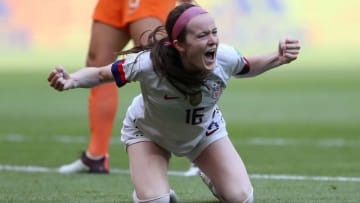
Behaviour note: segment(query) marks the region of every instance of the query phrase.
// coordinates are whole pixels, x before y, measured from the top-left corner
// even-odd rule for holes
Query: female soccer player
[[[181,4],[171,11],[167,18],[165,26],[167,37],[160,38],[161,29],[156,29],[152,34],[153,38],[147,47],[136,47],[126,53],[132,53],[127,58],[102,67],[91,67],[83,68],[71,74],[67,73],[61,66],[57,66],[49,75],[48,80],[53,88],[60,91],[76,88],[89,88],[107,82],[115,81],[119,88],[130,82],[139,81],[141,88],[141,94],[135,98],[129,107],[123,123],[121,140],[125,143],[129,159],[131,177],[135,188],[133,195],[134,202],[149,202],[163,203],[170,201],[170,188],[167,175],[168,166],[171,155],[184,156],[197,165],[203,173],[203,177],[214,195],[223,202],[253,202],[253,188],[243,162],[229,138],[221,112],[216,104],[231,77],[239,78],[255,76],[273,68],[291,62],[297,58],[300,48],[298,41],[288,39],[280,40],[277,52],[246,58],[229,46],[220,44],[214,19],[209,13],[200,7],[189,4]]]
[[[131,0],[127,1],[121,0],[99,0],[94,10],[93,17],[89,49],[86,64],[86,66],[103,66],[113,62],[117,59],[119,53],[128,43],[132,39],[135,46],[147,43],[146,39],[148,34],[157,27],[164,24],[167,14],[176,6],[176,0],[159,1],[157,0]],[[115,84],[110,83],[97,86],[91,89],[88,101],[90,136],[88,147],[81,155],[81,157],[72,163],[61,166],[58,171],[63,174],[83,172],[94,173],[109,173],[108,157],[109,147],[118,101],[118,91]],[[196,175],[197,167],[191,167],[187,173],[188,175]],[[191,0],[178,0],[179,3],[187,2],[191,2]]]

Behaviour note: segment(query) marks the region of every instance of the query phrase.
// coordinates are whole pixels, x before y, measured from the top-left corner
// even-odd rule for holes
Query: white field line
[[[343,177],[321,176],[308,176],[298,175],[278,174],[250,174],[250,178],[252,179],[271,180],[283,180],[306,181],[324,181],[345,182],[360,182],[360,177]],[[26,166],[4,165],[0,165],[0,171],[8,171],[25,172],[29,173],[34,172],[53,172],[53,173],[57,172],[57,169],[45,167],[37,166]],[[169,171],[168,174],[172,176],[187,176],[185,172],[186,171]],[[117,169],[113,168],[112,170],[111,168],[111,173],[122,174],[129,174],[129,170],[123,169]]]
[[[331,138],[312,139],[292,138],[280,138],[254,137],[241,140],[237,141],[243,145],[258,146],[306,146],[325,147],[323,148],[332,147],[360,147],[360,139],[355,139]],[[73,136],[69,135],[45,136],[27,136],[19,134],[8,134],[6,135],[0,134],[0,142],[17,142],[15,143],[24,142],[50,142],[71,144],[72,143],[82,143],[87,144],[89,137],[87,136]],[[111,144],[121,144],[119,136],[114,136],[111,140]]]

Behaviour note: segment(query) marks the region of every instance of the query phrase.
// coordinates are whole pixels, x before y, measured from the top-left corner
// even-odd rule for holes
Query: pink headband
[[[201,14],[208,13],[208,12],[203,9],[202,8],[197,6],[193,6],[184,11],[177,20],[174,25],[172,31],[172,33],[170,41],[177,39],[177,38],[180,33],[192,18]]]

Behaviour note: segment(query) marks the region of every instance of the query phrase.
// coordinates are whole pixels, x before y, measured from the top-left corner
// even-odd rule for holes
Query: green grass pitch
[[[354,68],[328,69],[324,67],[314,70],[303,67],[296,62],[281,69],[272,71],[256,78],[239,80],[232,79],[219,104],[226,120],[231,139],[244,160],[254,185],[256,202],[360,202],[360,126],[360,88],[359,71]],[[108,175],[89,175],[85,174],[61,175],[54,171],[62,164],[72,162],[87,145],[88,136],[87,111],[87,100],[88,90],[81,89],[60,93],[49,88],[46,79],[49,70],[41,69],[32,70],[30,66],[28,71],[4,71],[0,73],[0,202],[131,202],[132,185],[128,173],[112,173]],[[119,140],[122,117],[132,97],[140,91],[136,83],[120,89],[120,104],[110,150],[110,166],[114,169],[127,170],[127,158],[123,146]],[[198,177],[170,176],[170,183],[177,193],[182,202],[217,202]],[[172,157],[170,171],[182,171],[187,169],[190,164],[183,158]],[[16,167],[26,166],[46,167],[47,172],[35,172],[15,171]],[[276,175],[284,175],[284,178],[274,178]]]

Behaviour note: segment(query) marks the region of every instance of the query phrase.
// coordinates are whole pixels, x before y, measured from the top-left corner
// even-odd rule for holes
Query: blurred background
[[[360,1],[355,0],[333,1],[319,0],[315,1],[305,0],[301,1],[291,0],[228,0],[224,1],[208,0],[197,0],[198,4],[206,8],[215,16],[219,29],[222,42],[229,43],[235,46],[244,54],[260,53],[274,49],[278,40],[285,37],[291,37],[300,39],[303,49],[299,63],[304,64],[304,68],[335,67],[337,63],[350,68],[360,64],[358,57],[360,53],[360,25]],[[34,0],[0,0],[0,71],[13,70],[23,70],[28,68],[29,64],[34,64],[32,69],[48,69],[56,63],[68,63],[72,65],[83,65],[88,44],[92,10],[97,0],[80,1],[76,0],[54,0],[50,1]]]

